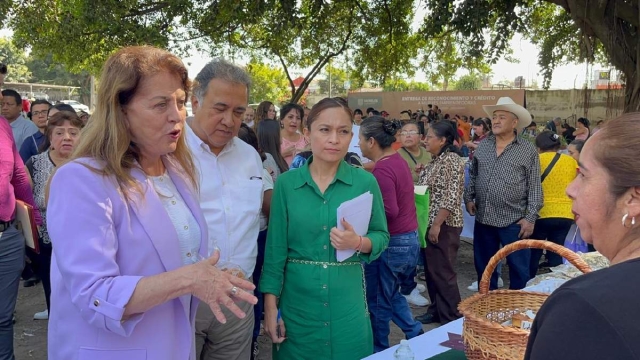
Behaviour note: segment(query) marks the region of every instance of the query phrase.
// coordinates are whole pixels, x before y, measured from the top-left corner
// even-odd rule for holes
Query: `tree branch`
[[[280,52],[276,52],[276,55],[279,59],[283,67],[285,73],[289,82],[291,88],[291,92],[292,96],[294,96],[296,92],[295,85],[292,78],[291,77],[287,66],[286,63],[283,58],[280,54]]]
[[[389,7],[388,1],[384,0],[384,8],[388,18],[389,24],[389,42],[392,46],[393,42],[393,19],[390,8]]]
[[[150,7],[143,9],[138,8],[138,9],[129,11],[129,14],[123,16],[123,18],[127,18],[141,16],[156,12],[157,11],[161,10],[169,6],[168,2],[163,1],[154,4],[150,4]]]

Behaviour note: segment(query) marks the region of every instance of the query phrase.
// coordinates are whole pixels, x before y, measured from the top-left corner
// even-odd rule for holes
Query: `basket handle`
[[[479,286],[479,294],[486,294],[489,292],[489,288],[491,276],[499,263],[510,254],[518,250],[534,248],[535,249],[543,249],[554,252],[566,259],[579,270],[583,273],[587,273],[591,272],[591,268],[579,255],[567,248],[549,241],[527,239],[514,242],[505,246],[501,249],[492,257],[483,273]]]

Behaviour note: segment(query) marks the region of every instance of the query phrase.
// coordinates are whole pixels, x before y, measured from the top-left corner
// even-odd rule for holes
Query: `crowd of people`
[[[524,238],[544,239],[562,245],[575,222],[585,239],[615,263],[626,264],[571,283],[552,297],[534,324],[528,359],[570,358],[557,356],[565,332],[580,333],[578,314],[557,312],[576,300],[587,315],[606,306],[600,285],[618,291],[615,302],[633,298],[633,291],[624,289],[624,275],[636,267],[640,194],[639,169],[633,166],[635,147],[621,140],[640,126],[635,113],[591,129],[587,118],[579,118],[575,130],[557,118],[539,130],[528,110],[506,97],[487,107],[482,117],[446,114],[435,104],[426,111],[403,111],[398,121],[385,111],[350,109],[344,98],[325,98],[311,108],[286,103],[277,111],[272,101],[263,101],[254,109],[248,106],[251,78],[242,68],[219,58],[211,61],[191,81],[181,60],[165,50],[149,47],[125,47],[111,56],[103,68],[95,109],[87,121],[69,106],[36,99],[25,117],[19,92],[3,89],[0,125],[0,290],[0,360],[13,359],[13,314],[25,258],[42,282],[47,308],[33,316],[37,320],[48,320],[48,358],[53,359],[255,359],[262,330],[273,343],[273,359],[359,359],[388,348],[391,320],[410,338],[423,334],[422,324],[445,323],[460,319],[456,265],[465,212],[474,217],[473,250],[478,282],[491,257],[502,247]],[[561,264],[560,257],[529,249],[508,255],[508,288],[522,290],[541,267]],[[593,323],[613,331],[609,343],[621,344],[619,354],[634,353],[628,333],[614,333],[625,326],[625,314],[639,314],[629,306],[605,312]],[[364,232],[336,214],[341,204],[368,192],[372,199],[370,220]],[[22,202],[33,206],[38,232],[38,252],[25,248],[23,233],[16,224],[16,207]],[[427,213],[422,212],[416,188],[428,189]],[[491,276],[490,289],[502,287],[501,268]],[[422,315],[413,318],[409,306],[426,307]],[[339,250],[353,254],[339,262]],[[194,114],[187,114],[185,104],[191,101]],[[0,79],[8,70],[2,65]]]

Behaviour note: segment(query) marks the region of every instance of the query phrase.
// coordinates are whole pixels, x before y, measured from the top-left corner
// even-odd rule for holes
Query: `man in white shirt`
[[[187,124],[187,142],[193,154],[200,178],[200,203],[209,229],[209,252],[219,247],[221,257],[218,265],[222,268],[240,268],[245,278],[250,278],[256,264],[258,235],[260,228],[260,216],[264,174],[261,160],[255,149],[236,137],[248,104],[250,77],[240,68],[221,59],[215,59],[206,65],[196,77],[192,100],[194,116]],[[247,315],[242,320],[225,311],[227,322],[223,324],[217,321],[206,303],[199,306],[196,319],[196,347],[198,359],[213,360],[244,360],[250,358],[252,334],[254,324],[253,305],[243,302],[237,304]]]
[[[2,91],[2,114],[7,120],[10,123],[17,149],[20,149],[24,140],[39,131],[38,130],[37,126],[31,121],[22,116],[22,98],[20,94],[14,90],[8,89]]]

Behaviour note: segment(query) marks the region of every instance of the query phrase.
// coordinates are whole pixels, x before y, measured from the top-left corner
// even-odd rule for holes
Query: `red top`
[[[27,113],[30,111],[31,105],[30,101],[28,99],[24,98],[22,100],[22,107],[24,112]]]
[[[4,117],[0,117],[0,221],[6,222],[12,220],[14,216],[16,204],[16,199],[20,200],[34,207],[35,220],[38,225],[42,225],[42,219],[33,198],[31,186],[22,160],[16,148],[11,128],[8,122]]]
[[[414,186],[413,179],[410,168],[405,160],[397,152],[392,155],[381,159],[376,162],[372,172],[379,184],[381,191],[390,235],[396,235],[417,230],[418,226],[415,203]]]

